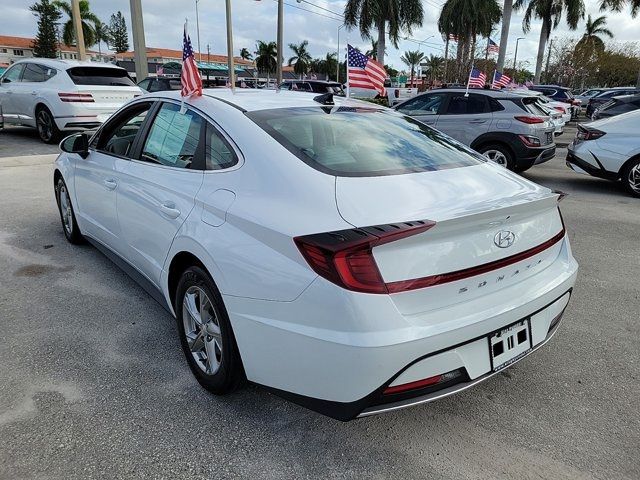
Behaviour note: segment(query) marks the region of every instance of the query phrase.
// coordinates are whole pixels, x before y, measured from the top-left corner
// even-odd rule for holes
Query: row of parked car
[[[556,148],[554,137],[563,133],[565,124],[575,117],[581,98],[575,99],[568,88],[551,85],[538,85],[528,89],[495,91],[491,90],[454,88],[431,90],[394,105],[395,110],[441,131],[500,165],[517,172],[522,172],[554,157]],[[111,65],[47,59],[30,59],[15,63],[0,77],[0,124],[16,124],[36,127],[40,138],[47,143],[57,142],[64,131],[96,128],[124,103],[145,93],[181,89],[180,78],[148,78],[136,85],[124,69]],[[615,138],[612,129],[624,120],[599,129],[590,125],[580,127],[579,134],[570,151],[569,164],[575,170],[606,178],[626,178],[630,191],[635,191],[635,170],[627,168],[638,153],[634,150],[640,130],[629,131],[629,137],[619,139],[619,145],[611,147],[617,156],[603,163],[598,158],[610,158],[603,152],[586,161],[579,145],[607,134],[607,140]],[[604,118],[640,108],[640,92],[630,88],[594,89],[583,94],[590,97],[587,109],[596,118]],[[344,96],[344,91],[340,83],[315,80],[294,80],[282,83],[278,88],[285,90]],[[634,90],[636,94],[618,96],[618,92],[628,94]]]

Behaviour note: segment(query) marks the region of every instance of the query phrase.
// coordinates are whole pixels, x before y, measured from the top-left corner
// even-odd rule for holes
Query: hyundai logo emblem
[[[494,237],[494,243],[497,247],[502,248],[507,248],[511,246],[515,241],[515,235],[512,231],[500,230]]]

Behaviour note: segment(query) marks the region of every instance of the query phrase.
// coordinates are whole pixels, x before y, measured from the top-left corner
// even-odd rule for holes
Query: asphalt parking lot
[[[472,389],[440,401],[385,415],[344,423],[320,416],[252,386],[225,398],[212,397],[197,385],[184,360],[173,320],[146,292],[91,246],[74,247],[64,240],[52,190],[53,155],[58,147],[42,145],[29,129],[0,130],[0,323],[0,479],[177,478],[316,478],[533,479],[640,479],[640,321],[640,200],[629,197],[619,185],[574,173],[564,165],[564,148],[554,160],[525,172],[528,179],[570,193],[561,206],[581,271],[560,331],[548,345],[506,371]]]

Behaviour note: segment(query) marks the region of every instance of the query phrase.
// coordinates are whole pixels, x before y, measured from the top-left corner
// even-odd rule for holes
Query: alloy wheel
[[[640,162],[633,167],[629,170],[628,177],[628,182],[631,189],[640,195]]]
[[[65,185],[61,185],[59,188],[59,206],[65,231],[69,236],[72,235],[73,229],[73,215],[72,211],[70,198],[67,190]]]
[[[219,369],[222,361],[223,349],[222,335],[217,313],[211,301],[206,293],[200,286],[190,286],[185,293],[183,301],[183,324],[188,346],[196,364],[206,375],[214,375]]]
[[[37,119],[37,126],[38,132],[40,136],[43,141],[47,142],[51,140],[53,136],[53,120],[49,114],[46,110],[43,109],[38,112]]]
[[[506,168],[508,164],[506,156],[502,152],[498,150],[491,149],[484,152],[483,155],[491,161],[501,166]]]

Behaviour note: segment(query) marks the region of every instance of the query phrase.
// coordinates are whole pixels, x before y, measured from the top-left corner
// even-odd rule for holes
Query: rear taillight
[[[58,95],[62,102],[95,102],[91,93],[69,93],[59,92]]]
[[[594,128],[587,128],[581,125],[578,125],[578,130],[576,134],[577,139],[586,141],[589,140],[594,140],[600,138],[607,133]]]
[[[558,203],[559,203],[565,199],[568,195],[568,194],[562,191],[558,190],[553,190],[553,194],[554,193],[558,195],[558,200],[557,198]]]
[[[562,113],[563,114],[567,113],[566,112],[566,109],[564,107],[556,106],[554,107],[552,107],[556,110]]]
[[[515,116],[514,119],[527,124],[539,124],[544,123],[545,119],[543,117],[533,116]]]
[[[524,144],[529,147],[537,147],[541,146],[541,143],[539,138],[534,136],[526,135],[519,135],[519,137]]]
[[[462,373],[460,369],[458,369],[443,374],[437,375],[424,379],[412,382],[388,387],[383,391],[383,395],[397,394],[425,388],[445,384],[457,379],[459,381],[462,377]]]
[[[312,269],[322,277],[346,289],[359,292],[381,294],[389,293],[375,261],[372,251],[374,247],[425,232],[434,226],[435,222],[428,220],[416,221],[382,225],[301,236],[294,238],[296,245]]]

